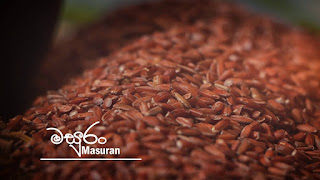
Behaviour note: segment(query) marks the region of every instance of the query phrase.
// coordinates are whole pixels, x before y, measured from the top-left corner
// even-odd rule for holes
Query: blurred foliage
[[[63,21],[67,21],[70,23],[78,24],[82,24],[87,23],[96,19],[101,15],[106,8],[107,6],[107,0],[92,0],[88,1],[80,0],[67,0],[64,2],[64,6],[62,14],[62,19]]]
[[[320,0],[310,0],[306,1],[302,0],[239,0],[231,0],[245,5],[250,7],[257,11],[269,14],[287,22],[304,27],[305,28],[314,32],[320,32]],[[65,0],[64,9],[62,13],[62,21],[78,26],[79,25],[85,24],[98,18],[103,14],[110,12],[112,10],[129,3],[131,4],[134,2],[151,1],[149,0]]]
[[[276,17],[280,19],[288,22],[292,24],[297,25],[306,29],[310,31],[320,33],[320,0],[310,0],[306,1],[302,0],[258,0],[260,1],[254,0],[239,0],[240,3],[245,2],[247,5],[252,7],[257,10],[261,10]]]

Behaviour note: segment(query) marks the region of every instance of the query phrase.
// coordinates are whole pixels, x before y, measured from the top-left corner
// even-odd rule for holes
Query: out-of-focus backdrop
[[[291,24],[300,26],[313,32],[320,33],[320,0],[307,0],[309,1],[301,0],[258,0],[260,1],[252,0],[229,0],[244,5],[257,12],[271,15],[281,21]],[[156,0],[83,0],[65,0],[61,15],[61,19],[57,27],[55,42],[67,38],[71,38],[73,33],[83,26],[95,20],[99,19],[102,15],[110,13],[120,7],[147,2],[158,1]]]

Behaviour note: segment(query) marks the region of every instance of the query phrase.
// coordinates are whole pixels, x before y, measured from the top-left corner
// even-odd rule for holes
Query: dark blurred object
[[[49,47],[52,37],[55,25],[57,21],[62,0],[46,1],[41,0],[31,1],[6,0],[1,2],[1,11],[0,15],[1,19],[1,42],[2,46],[1,51],[1,95],[0,99],[1,103],[1,107],[0,116],[6,121],[18,113],[23,113],[24,109],[28,107],[38,92],[34,88],[34,84],[33,79],[37,76],[36,71],[45,55]]]

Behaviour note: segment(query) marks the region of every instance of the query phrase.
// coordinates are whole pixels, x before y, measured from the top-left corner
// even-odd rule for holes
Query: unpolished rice
[[[27,143],[16,145],[21,141],[15,140],[14,144],[6,140],[0,142],[6,149],[15,148],[11,156],[18,161],[20,169],[34,178],[54,178],[65,179],[69,178],[116,179],[264,179],[320,179],[320,173],[320,133],[319,78],[320,63],[315,41],[309,35],[275,23],[268,19],[245,12],[233,6],[217,3],[211,13],[222,11],[220,15],[196,20],[190,25],[173,26],[166,31],[145,36],[121,49],[109,56],[101,59],[95,68],[86,71],[83,75],[57,91],[50,91],[47,96],[38,98],[35,103],[23,116],[17,116],[10,121],[1,136],[18,138]],[[50,142],[51,133],[46,131],[46,127],[57,127],[64,133],[68,132],[83,131],[96,121],[102,122],[92,129],[91,133],[108,139],[107,147],[119,147],[121,151],[120,157],[140,157],[143,161],[107,162],[102,161],[90,162],[71,162],[39,161],[39,157],[77,157],[76,153],[65,143],[56,146]],[[110,154],[102,157],[115,157]]]
[[[100,20],[82,28],[82,29],[70,38],[56,43],[42,64],[39,70],[39,75],[35,81],[36,82],[35,91],[44,93],[48,90],[53,89],[57,89],[68,82],[70,78],[81,74],[86,69],[94,67],[99,58],[110,54],[127,44],[145,35],[155,32],[161,32],[170,28],[171,26],[183,24],[192,24],[196,19],[210,18],[217,15],[221,15],[225,13],[224,11],[216,10],[216,2],[202,0],[202,3],[192,0],[162,0],[150,3],[146,3],[136,6],[121,8],[104,17]]]

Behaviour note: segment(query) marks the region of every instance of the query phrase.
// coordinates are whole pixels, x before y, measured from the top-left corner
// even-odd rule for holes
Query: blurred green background
[[[244,5],[250,8],[255,11],[273,16],[281,21],[292,24],[296,25],[301,26],[311,31],[319,33],[320,31],[320,0],[248,0],[230,0]],[[150,2],[154,0],[150,0],[79,0],[65,0],[63,9],[61,13],[61,19],[58,26],[57,37],[58,40],[68,37],[78,30],[78,28],[97,19],[103,15],[111,12],[123,6],[141,3],[146,1]]]

